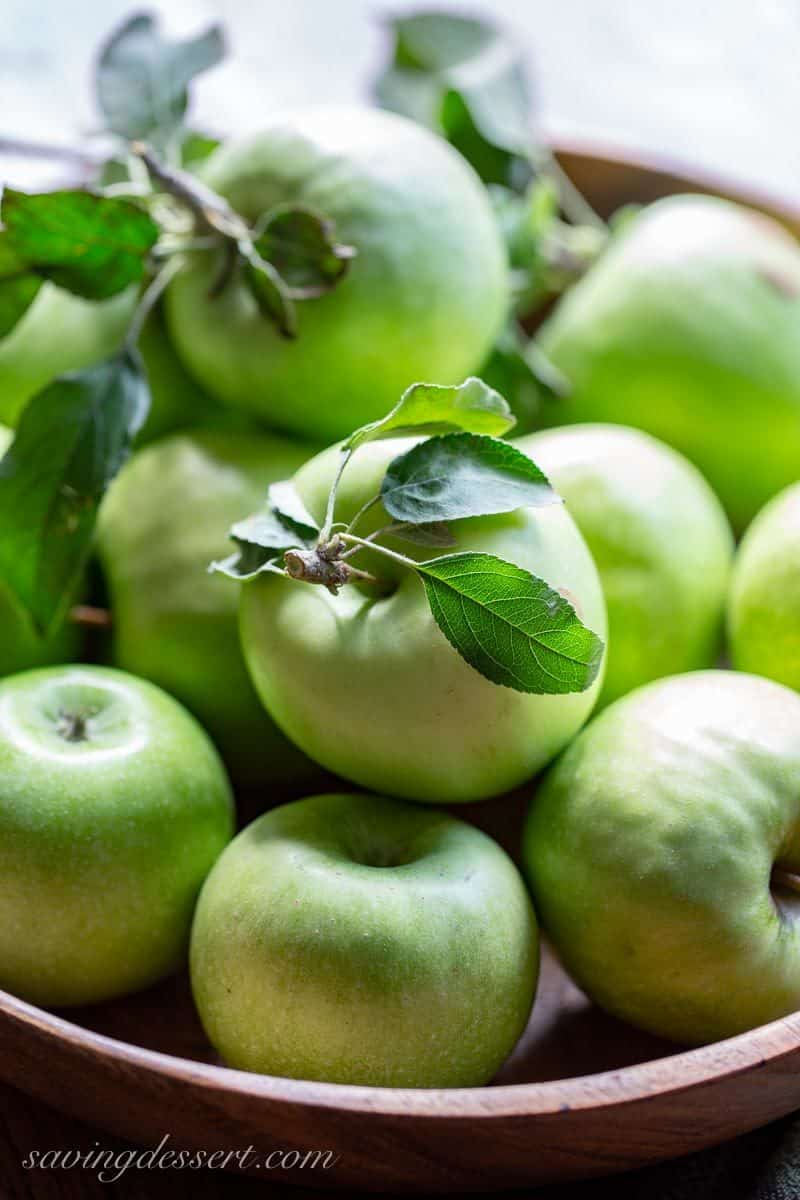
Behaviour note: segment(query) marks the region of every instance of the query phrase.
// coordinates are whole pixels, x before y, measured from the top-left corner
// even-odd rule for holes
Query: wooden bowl
[[[332,1170],[313,1172],[313,1185],[399,1191],[481,1191],[602,1175],[699,1150],[764,1124],[800,1106],[800,1013],[732,1039],[688,1051],[633,1030],[592,1007],[545,950],[540,988],[528,1031],[493,1085],[480,1089],[415,1091],[342,1086],[246,1074],[220,1066],[200,1029],[185,976],[108,1005],[55,1015],[0,992],[0,1078],[69,1113],[139,1143],[155,1147],[168,1133],[172,1149],[333,1151],[339,1158]],[[557,147],[564,166],[597,209],[606,214],[624,202],[691,190],[731,196],[765,210],[800,232],[800,206],[736,189],[677,167],[569,143]],[[457,810],[514,848],[525,800],[522,794],[502,801]],[[309,1170],[270,1171],[270,1177],[309,1184]]]

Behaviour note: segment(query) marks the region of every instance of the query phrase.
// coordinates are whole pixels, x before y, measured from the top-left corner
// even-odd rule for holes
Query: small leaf
[[[270,551],[274,554],[283,550],[302,546],[305,540],[296,533],[289,523],[284,523],[274,509],[266,508],[234,524],[231,528],[229,536],[239,544],[253,545]]]
[[[0,231],[0,339],[9,334],[24,314],[37,295],[42,280],[32,272],[16,253],[6,231]]]
[[[470,665],[492,682],[526,693],[561,694],[585,691],[597,677],[602,661],[604,646],[600,638],[582,624],[570,603],[544,581],[517,566],[491,555],[466,551],[419,563],[416,568],[425,586],[434,619],[453,647]]]
[[[239,582],[248,581],[265,572],[272,572],[282,575],[286,574],[280,564],[281,556],[271,556],[269,552],[257,546],[249,544],[242,544],[239,549],[225,559],[213,562],[208,566],[209,573],[217,573]]]
[[[126,354],[57,380],[31,399],[24,411],[14,440],[0,464],[0,577],[26,610],[39,630],[45,632],[57,624],[89,551],[96,513],[104,492],[129,453],[132,440],[146,416],[149,399],[147,385],[138,363]]]
[[[237,545],[237,550],[225,560],[214,562],[209,566],[209,571],[222,573],[234,579],[250,579],[266,570],[275,569],[285,550],[302,547],[316,536],[316,529],[309,526],[310,538],[297,530],[304,525],[293,516],[285,516],[274,507],[266,507],[232,526],[229,535]],[[278,486],[278,497],[286,503],[289,493],[279,485],[272,485],[271,494]],[[302,505],[297,496],[297,504]]]
[[[387,416],[354,432],[344,445],[344,450],[351,450],[368,441],[405,432],[439,432],[459,429],[492,435],[502,435],[514,425],[514,418],[504,398],[478,378],[471,377],[459,386],[448,386],[420,383],[410,386]]]
[[[283,204],[270,211],[259,222],[255,245],[260,256],[270,262],[280,275],[292,299],[298,300],[318,298],[333,288],[342,278],[355,254],[355,249],[336,242],[334,224],[309,207],[301,205]]]
[[[290,293],[278,272],[272,264],[262,258],[255,249],[248,250],[244,265],[245,277],[251,293],[262,312],[272,320],[283,337],[293,339],[297,333],[297,319],[295,306]]]
[[[492,22],[439,11],[397,17],[390,22],[395,39],[393,59],[375,85],[375,95],[382,105],[425,124],[443,134],[470,161],[486,183],[496,182],[523,189],[532,175],[531,117],[532,99],[523,48]]]
[[[455,433],[426,440],[392,461],[387,469],[381,488],[381,498],[384,508],[395,519],[416,524],[511,512],[521,508],[559,503],[560,499],[543,473],[529,457],[511,444],[491,437],[464,433]]]
[[[305,506],[291,480],[285,480],[271,484],[268,490],[268,504],[281,521],[292,529],[305,541],[313,541],[320,533],[319,527]]]
[[[147,139],[163,146],[181,125],[188,103],[188,86],[195,76],[218,64],[226,54],[222,29],[216,24],[197,36],[180,41],[168,41],[160,34],[156,20],[150,13],[138,13],[126,20],[110,37],[102,48],[96,69],[95,84],[98,103],[110,131],[127,140]]]
[[[107,197],[80,190],[30,194],[6,188],[3,193],[0,213],[11,248],[35,273],[87,299],[98,300],[106,299],[141,279],[146,257],[158,237],[158,228],[146,213],[131,201],[118,197]]]
[[[445,521],[437,521],[421,524],[412,524],[404,523],[392,528],[391,533],[394,537],[414,544],[446,548],[456,545],[456,539]]]
[[[196,167],[200,163],[206,160],[221,144],[220,139],[196,130],[185,130],[182,136],[181,145],[181,165],[185,167]]]

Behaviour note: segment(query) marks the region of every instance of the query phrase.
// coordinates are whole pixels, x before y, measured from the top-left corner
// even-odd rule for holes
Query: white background
[[[661,152],[784,195],[800,197],[800,0],[492,0],[466,5],[440,0],[434,6],[487,12],[510,23],[521,43],[529,48],[538,83],[541,125],[548,131],[588,134],[613,144]],[[195,31],[212,19],[223,20],[229,31],[231,61],[202,79],[196,89],[197,122],[219,133],[261,126],[273,110],[304,102],[354,99],[364,95],[385,43],[380,14],[409,7],[375,0],[158,0],[141,6],[161,12],[172,32]],[[126,0],[0,0],[0,135],[74,143],[93,121],[89,74],[92,51],[100,36],[135,6]],[[0,164],[3,177],[18,183],[32,180],[31,164],[8,158]]]

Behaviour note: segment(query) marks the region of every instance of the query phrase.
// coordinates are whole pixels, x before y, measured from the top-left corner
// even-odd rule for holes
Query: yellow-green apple
[[[194,904],[204,878],[233,832],[231,792],[222,763],[204,731],[175,700],[145,681],[99,666],[66,666],[23,672],[0,683],[0,986],[36,1003],[56,1006],[92,1003],[144,987],[177,968],[186,952]]]
[[[260,697],[277,723],[308,755],[337,774],[376,791],[431,802],[471,801],[502,793],[528,779],[566,745],[589,716],[602,684],[599,675],[586,691],[557,695],[527,694],[493,683],[468,665],[452,647],[431,614],[423,585],[414,572],[368,549],[358,561],[388,586],[379,594],[371,584],[347,586],[338,595],[276,574],[264,574],[242,586],[241,630],[244,654]],[[494,555],[527,570],[566,596],[585,625],[604,640],[607,618],[598,573],[584,540],[562,503],[504,514],[453,520],[454,552],[472,550]],[[414,445],[414,439],[388,438],[360,446],[343,476],[336,503],[336,522],[348,523],[378,492],[390,461]],[[309,513],[321,524],[339,459],[338,447],[330,447],[301,468],[294,478],[295,489]],[[383,544],[417,561],[438,557],[442,550],[386,537]],[[364,537],[391,521],[382,503],[374,503],[357,526]]]
[[[523,858],[538,916],[568,971],[593,1000],[613,1014],[647,1030],[679,1042],[700,1043],[731,1036],[787,1014],[800,1007],[800,905],[793,877],[800,868],[800,696],[774,682],[733,671],[707,671],[676,676],[646,685],[608,707],[588,725],[549,772],[534,798],[524,833]]]
[[[150,409],[144,425],[137,436],[137,445],[141,446],[178,430],[204,425],[217,425],[227,418],[236,418],[211,399],[187,372],[171,343],[161,312],[153,311],[145,323],[138,341],[138,346],[146,373],[151,399]]]
[[[734,666],[741,670],[766,676],[800,691],[800,484],[795,484],[774,498],[756,518],[745,534],[735,560],[728,610],[730,652]]]
[[[59,375],[93,365],[114,353],[120,345],[127,330],[136,303],[136,289],[130,288],[106,301],[94,302],[80,298],[49,283],[44,283],[30,307],[8,336],[0,339],[0,422],[14,426],[29,399]]]
[[[442,813],[374,795],[316,795],[270,811],[241,832],[220,858],[202,890],[192,931],[191,968],[195,1002],[210,1040],[231,1066],[277,1075],[345,1083],[401,1087],[460,1087],[487,1083],[511,1051],[527,1023],[538,975],[538,941],[535,917],[521,876],[508,856],[484,832]]]
[[[614,425],[578,425],[559,428],[522,438],[516,443],[538,463],[562,497],[592,553],[600,575],[608,610],[609,640],[605,680],[599,702],[602,706],[654,678],[715,665],[720,645],[733,548],[732,532],[720,503],[697,469],[673,449],[637,430]]]
[[[109,588],[113,626],[113,660],[116,665],[155,682],[183,702],[206,727],[219,748],[236,783],[245,786],[296,782],[312,776],[312,766],[285,738],[263,710],[246,671],[239,644],[236,588],[228,581],[207,571],[211,560],[226,554],[228,530],[233,521],[265,501],[268,484],[291,473],[311,454],[311,448],[276,435],[200,430],[172,436],[138,451],[111,487],[100,512],[98,547]]]
[[[540,345],[573,387],[570,396],[551,410],[555,424],[576,421],[611,422],[636,426],[672,445],[697,465],[720,497],[735,527],[740,531],[769,498],[796,479],[800,450],[800,247],[784,228],[758,213],[712,197],[685,196],[666,199],[648,207],[623,230],[591,270],[563,297],[541,332]]]
[[[256,136],[224,144],[199,169],[202,178],[250,223],[281,202],[309,206],[335,223],[336,238],[357,251],[347,276],[325,297],[299,302],[297,339],[284,340],[236,275],[219,294],[208,296],[220,267],[214,256],[199,253],[170,286],[165,305],[176,348],[199,383],[219,398],[255,414],[273,426],[325,443],[346,435],[357,426],[383,415],[407,386],[420,379],[455,384],[483,361],[506,317],[510,293],[505,253],[484,186],[464,159],[443,140],[409,120],[374,109],[324,107],[287,116]]]

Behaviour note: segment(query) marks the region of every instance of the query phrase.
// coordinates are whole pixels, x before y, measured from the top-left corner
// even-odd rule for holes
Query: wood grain
[[[688,1052],[634,1031],[594,1009],[547,954],[535,1009],[526,1035],[492,1087],[466,1090],[412,1091],[343,1087],[244,1074],[221,1067],[205,1040],[192,1006],[186,978],[173,979],[146,993],[93,1009],[70,1013],[67,1021],[0,992],[0,1080],[118,1137],[153,1147],[169,1132],[172,1145],[209,1149],[333,1149],[340,1157],[335,1169],[318,1181],[329,1187],[422,1192],[478,1192],[603,1175],[691,1152],[760,1126],[800,1106],[800,1013],[725,1042]],[[748,201],[800,231],[800,207],[771,197],[748,195],[665,162],[642,161],[572,143],[557,148],[564,165],[594,205],[605,214],[629,200],[645,201],[677,191],[707,191]],[[14,1105],[11,1091],[0,1089],[6,1139],[14,1156],[35,1136],[37,1147],[77,1133],[54,1126],[45,1109]],[[460,811],[512,849],[517,843],[524,794]],[[18,1172],[3,1195],[63,1200],[97,1195],[85,1181],[35,1182]],[[170,1195],[198,1200],[220,1193],[193,1176],[170,1175]],[[313,1196],[301,1171],[281,1176]],[[146,1185],[129,1195],[158,1196],[149,1174]],[[262,1175],[258,1195],[269,1195]],[[253,1188],[241,1177],[235,1186]]]

